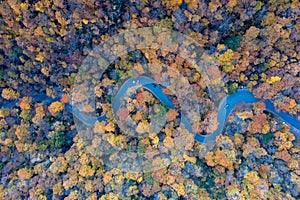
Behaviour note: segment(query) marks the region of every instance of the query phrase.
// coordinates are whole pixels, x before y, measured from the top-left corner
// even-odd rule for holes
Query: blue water
[[[192,127],[190,123],[186,117],[181,113],[181,121],[189,132],[194,134],[196,142],[204,143],[215,140],[217,136],[221,134],[226,122],[229,115],[233,110],[237,104],[243,102],[251,104],[262,100],[254,97],[253,93],[245,89],[240,89],[235,93],[230,95],[224,98],[221,102],[218,109],[218,113],[217,117],[218,125],[217,129],[211,134],[207,135],[203,135],[192,132]],[[135,78],[131,78],[126,81],[119,90],[113,101],[112,105],[115,115],[121,105],[120,101],[122,97],[126,92],[129,87],[135,86],[139,84],[146,89],[152,93],[162,103],[169,107],[169,108],[174,109],[175,107],[172,102],[169,96],[162,91],[162,86],[158,84],[153,80],[147,77],[141,76]],[[295,135],[297,139],[300,139],[300,122],[293,116],[287,113],[281,111],[277,112],[273,104],[269,99],[265,101],[266,106],[266,110],[271,113],[278,116],[287,124],[291,127],[291,130]]]
[[[181,113],[181,121],[189,132],[193,134],[196,141],[202,143],[206,143],[210,141],[214,141],[218,135],[222,133],[224,127],[228,117],[238,103],[244,102],[247,103],[252,103],[256,102],[261,101],[261,99],[255,98],[253,94],[249,91],[245,89],[240,89],[235,93],[230,95],[224,98],[221,102],[218,109],[218,113],[217,117],[218,125],[217,129],[210,135],[203,135],[193,132],[192,127],[190,123],[186,117]],[[154,82],[154,80],[144,76],[140,76],[136,78],[131,78],[124,82],[117,94],[114,98],[112,104],[113,111],[115,115],[120,108],[122,98],[126,93],[128,89],[134,86],[141,86],[149,91],[162,103],[169,107],[171,109],[175,108],[170,97],[167,94],[163,93],[162,86]],[[265,100],[266,110],[271,113],[281,118],[284,122],[290,126],[291,132],[295,134],[296,140],[300,140],[300,123],[298,119],[288,113],[281,111],[277,112],[273,104],[270,100]],[[64,107],[78,119],[86,125],[92,127],[96,121],[102,121],[106,120],[106,116],[96,117],[85,114],[67,102]],[[60,100],[51,98],[44,94],[37,94],[39,95],[34,95],[33,99],[36,101],[40,101],[47,104],[55,101]],[[12,101],[5,101],[4,104],[6,108],[11,108],[15,106],[17,99]]]

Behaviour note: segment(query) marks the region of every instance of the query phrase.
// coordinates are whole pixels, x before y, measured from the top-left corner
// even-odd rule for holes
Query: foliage
[[[164,19],[163,19],[156,23],[154,26],[158,28],[171,29],[172,27],[172,19],[170,18],[166,18]]]
[[[231,0],[227,1],[167,0],[157,1],[141,0],[127,4],[123,1],[76,0],[72,1],[65,0],[25,1],[10,0],[0,2],[0,93],[0,178],[4,184],[0,184],[0,199],[146,199],[297,199],[299,195],[299,146],[295,145],[298,141],[286,125],[277,119],[265,113],[265,105],[261,102],[255,103],[253,108],[244,104],[236,107],[221,135],[213,146],[196,143],[193,136],[182,126],[177,127],[175,120],[179,112],[159,103],[157,99],[147,91],[141,90],[125,98],[126,104],[117,114],[122,123],[133,125],[130,133],[124,133],[111,113],[111,101],[121,82],[130,77],[147,74],[159,82],[168,84],[167,77],[184,77],[192,86],[204,109],[201,119],[194,119],[196,124],[208,124],[194,130],[208,132],[217,126],[216,113],[211,113],[213,99],[209,99],[205,77],[195,64],[208,65],[207,75],[214,78],[210,86],[226,86],[229,94],[235,93],[239,85],[245,85],[259,98],[272,100],[277,110],[300,116],[299,69],[300,49],[298,44],[300,25],[295,17],[299,12],[300,2],[295,0],[247,1]],[[188,42],[180,46],[173,45],[170,52],[160,49],[167,35],[160,33],[150,49],[143,49],[141,45],[135,45],[138,39],[153,40],[148,32],[140,38],[129,36],[113,42],[121,44],[115,49],[110,49],[110,45],[104,47],[107,52],[122,52],[125,48],[138,49],[120,57],[104,71],[99,82],[98,72],[93,75],[97,109],[108,118],[107,122],[96,122],[93,128],[86,130],[75,123],[70,113],[64,112],[70,100],[81,103],[85,102],[86,96],[71,96],[78,72],[82,73],[83,83],[90,73],[84,65],[84,60],[89,54],[98,59],[91,50],[107,39],[125,30],[151,26],[174,30],[193,38],[202,48],[195,47]],[[154,162],[138,163],[143,170],[134,174],[135,163],[124,171],[119,168],[125,159],[136,160],[135,155],[144,160]],[[184,46],[188,47],[185,54],[202,62],[192,63],[178,52]],[[153,133],[150,125],[155,120],[160,120],[161,130]],[[52,101],[36,99],[34,94],[42,94],[46,93]],[[154,118],[148,114],[153,105],[157,105]],[[124,159],[124,151],[138,153]],[[203,57],[195,57],[198,50],[203,53]],[[182,88],[177,94],[183,95],[187,92]],[[220,67],[221,71],[215,70],[210,65]],[[92,111],[91,107],[85,106],[84,111]],[[95,66],[103,61],[95,60]],[[147,72],[145,65],[151,66]]]
[[[9,100],[13,99],[17,99],[20,95],[18,92],[11,88],[4,88],[2,91],[2,97],[5,99]]]
[[[235,93],[238,89],[238,83],[232,83],[228,85],[227,84],[228,93],[229,95]]]
[[[49,112],[53,115],[51,116],[55,116],[57,112],[58,112],[64,109],[64,104],[61,102],[57,102],[59,101],[51,103],[49,107],[48,108]]]
[[[43,140],[38,143],[38,147],[40,150],[44,150],[50,147],[61,148],[69,142],[69,138],[66,136],[64,132],[54,132],[49,139],[47,139]]]
[[[222,66],[224,72],[232,72],[235,68],[233,64],[234,54],[234,52],[230,49],[228,49],[225,53],[220,55],[218,58],[219,61],[221,66]]]
[[[224,43],[228,48],[233,50],[234,51],[237,49],[242,38],[241,36],[232,36],[234,37],[226,38],[226,41],[225,39]]]

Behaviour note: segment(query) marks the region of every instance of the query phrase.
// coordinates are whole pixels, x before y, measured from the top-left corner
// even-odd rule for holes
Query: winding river
[[[217,116],[218,126],[216,130],[211,134],[207,135],[203,135],[193,132],[191,124],[185,116],[181,114],[181,121],[189,132],[194,134],[194,138],[197,142],[202,143],[206,143],[215,140],[217,136],[221,134],[226,122],[229,115],[233,110],[237,104],[243,102],[248,103],[252,103],[260,101],[264,101],[266,106],[266,111],[267,111],[281,118],[283,122],[290,126],[290,131],[295,135],[297,143],[300,139],[300,122],[293,116],[285,112],[280,111],[276,111],[276,110],[273,104],[270,100],[265,100],[259,99],[254,97],[253,93],[245,89],[240,89],[235,93],[225,97],[221,102],[218,108],[218,112]],[[138,85],[146,89],[152,93],[162,104],[164,104],[171,109],[174,109],[175,107],[170,98],[167,94],[163,93],[162,86],[158,84],[153,80],[147,77],[143,76],[137,77],[126,80],[118,91],[112,102],[112,108],[115,115],[120,108],[122,97],[126,94],[127,90],[132,87]],[[102,121],[106,120],[106,116],[96,117],[88,116],[80,111],[69,103],[65,104],[65,108],[71,113],[78,119],[86,125],[92,127],[96,121]],[[44,94],[40,94],[33,96],[34,101],[40,101],[44,103],[51,103],[60,99],[55,99],[51,98]],[[14,107],[17,100],[12,101],[8,101],[4,102],[5,108],[10,108]]]
[[[211,134],[207,135],[203,135],[192,132],[192,127],[188,120],[185,116],[181,114],[181,121],[185,126],[189,132],[194,134],[194,137],[197,142],[204,143],[215,140],[217,136],[221,134],[222,132],[228,117],[235,107],[236,104],[243,102],[248,103],[252,103],[260,101],[262,99],[255,98],[252,92],[245,89],[240,89],[235,93],[225,97],[221,102],[218,109],[218,113],[217,117],[218,125],[217,129]],[[169,107],[169,108],[174,109],[175,107],[167,94],[163,93],[162,86],[158,84],[153,80],[144,76],[140,76],[136,78],[130,78],[122,85],[114,99],[112,106],[115,114],[119,110],[121,103],[121,99],[124,94],[126,94],[127,89],[134,86],[138,84],[140,85],[152,93],[162,103]],[[281,111],[277,112],[273,104],[270,100],[265,100],[266,110],[267,111],[275,115],[280,117],[283,121],[291,127],[291,131],[295,134],[296,140],[300,140],[300,122],[293,116],[287,113]]]

